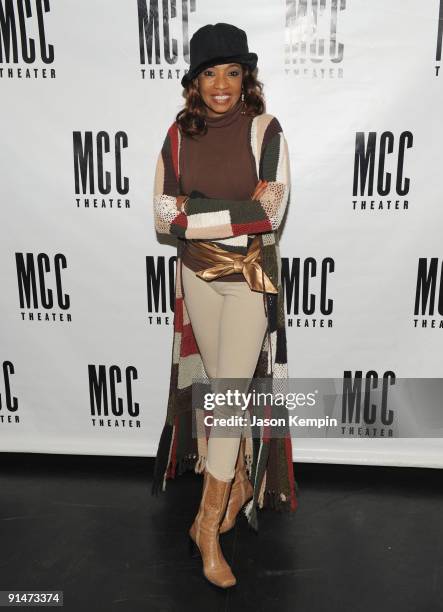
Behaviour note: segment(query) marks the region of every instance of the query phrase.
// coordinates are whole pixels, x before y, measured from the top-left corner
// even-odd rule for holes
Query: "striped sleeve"
[[[184,238],[187,223],[186,215],[178,210],[176,204],[179,193],[178,166],[178,161],[177,157],[179,148],[177,140],[182,136],[173,123],[167,133],[157,160],[154,181],[153,197],[154,215],[154,222],[156,231],[165,234],[173,234]]]
[[[258,174],[260,179],[268,180],[268,185],[266,189],[258,200],[235,200],[204,198],[190,198],[186,206],[187,226],[185,232],[185,237],[191,239],[219,239],[242,235],[263,233],[277,230],[280,225],[289,199],[290,183],[290,170],[288,146],[281,127],[276,117],[272,117],[265,130],[261,144],[259,169]]]

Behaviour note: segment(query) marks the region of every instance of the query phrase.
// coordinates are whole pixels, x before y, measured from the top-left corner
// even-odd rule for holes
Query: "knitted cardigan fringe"
[[[186,239],[216,240],[219,244],[236,236],[259,235],[263,269],[278,290],[278,294],[262,293],[268,324],[253,378],[270,378],[272,382],[284,381],[288,377],[286,335],[278,230],[289,200],[290,176],[288,146],[279,122],[274,116],[264,113],[253,118],[250,123],[248,138],[255,163],[256,181],[263,179],[268,181],[268,186],[259,200],[241,201],[198,197],[188,199],[185,215],[176,208],[176,198],[180,193],[180,160],[182,135],[176,121],[171,125],[167,133],[156,165],[153,196],[155,228],[158,232],[177,236],[177,251],[175,283],[174,317],[169,394],[166,419],[161,435],[156,456],[152,488],[152,495],[166,489],[166,481],[191,469],[201,474],[205,468],[207,452],[207,435],[197,437],[191,433],[196,411],[192,407],[192,379],[208,379],[195,338],[183,296],[181,273],[182,257]],[[253,497],[243,510],[251,527],[258,532],[257,508],[296,511],[298,484],[294,478],[291,437],[287,428],[283,437],[272,437],[270,429],[263,426],[259,440],[246,433],[245,460],[247,472],[254,489]]]

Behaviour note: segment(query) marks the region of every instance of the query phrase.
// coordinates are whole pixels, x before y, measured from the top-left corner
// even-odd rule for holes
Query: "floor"
[[[202,577],[200,560],[188,557],[187,532],[198,507],[202,478],[189,471],[168,484],[167,491],[156,498],[149,493],[154,460],[146,458],[103,457],[2,453],[0,467],[0,590],[63,590],[64,608],[67,612],[212,611],[355,612],[435,612],[443,610],[443,492],[441,471],[432,469],[310,464],[294,464],[299,490],[299,509],[291,515],[267,511],[259,512],[260,535],[250,530],[243,515],[232,532],[221,536],[223,550],[239,582],[226,592],[213,587]]]

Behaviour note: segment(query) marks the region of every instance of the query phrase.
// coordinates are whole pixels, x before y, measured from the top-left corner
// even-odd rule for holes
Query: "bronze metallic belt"
[[[246,255],[227,251],[215,244],[201,241],[194,242],[190,240],[186,241],[186,246],[189,250],[189,254],[201,263],[207,264],[209,267],[203,270],[196,272],[196,275],[207,281],[211,281],[217,278],[225,276],[232,273],[242,273],[251,290],[270,293],[278,293],[277,289],[261,267],[261,258],[259,240],[257,236],[255,236]]]

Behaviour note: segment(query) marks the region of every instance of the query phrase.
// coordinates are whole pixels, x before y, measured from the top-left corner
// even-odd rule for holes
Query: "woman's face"
[[[243,70],[241,64],[237,63],[231,63],[227,64],[220,64],[202,70],[197,77],[197,86],[201,96],[207,108],[207,115],[213,117],[225,113],[236,104],[241,94],[243,75]]]

